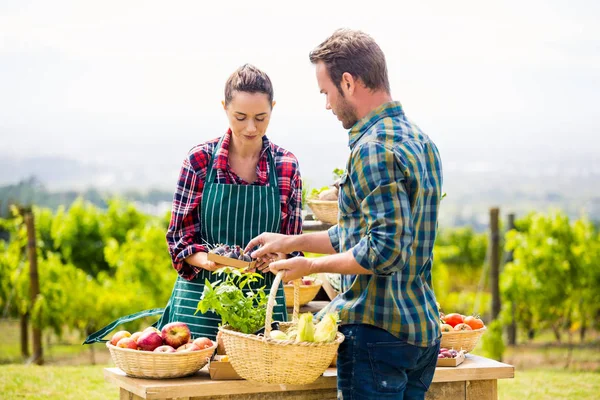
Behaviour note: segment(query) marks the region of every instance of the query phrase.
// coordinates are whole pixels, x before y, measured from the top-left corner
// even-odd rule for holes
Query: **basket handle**
[[[285,272],[285,270],[280,270],[277,274],[272,284],[268,299],[266,315],[265,326],[265,337],[270,337],[273,310],[275,303],[275,299],[277,290]],[[293,319],[295,323],[298,319],[299,312],[300,294],[300,279],[293,280],[294,290],[294,296]]]

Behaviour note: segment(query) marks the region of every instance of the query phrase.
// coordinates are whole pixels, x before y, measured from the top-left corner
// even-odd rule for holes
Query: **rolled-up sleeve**
[[[335,251],[339,253],[340,251],[340,246],[339,229],[338,225],[333,225],[335,226],[331,226],[328,230],[328,233],[331,244]]]
[[[190,162],[190,158],[186,158],[183,163],[173,201],[170,222],[166,237],[174,268],[183,279],[192,280],[199,273],[200,268],[187,263],[185,259],[195,253],[208,251],[205,246],[198,244],[201,225],[199,210],[204,182],[205,168],[198,174]]]
[[[409,261],[412,254],[413,232],[413,226],[409,198],[405,185],[405,177],[401,165],[405,165],[396,153],[380,142],[366,142],[356,147],[352,154],[350,179],[355,191],[357,201],[363,212],[366,224],[366,233],[351,250],[354,257],[360,265],[378,275],[389,275],[403,270]]]

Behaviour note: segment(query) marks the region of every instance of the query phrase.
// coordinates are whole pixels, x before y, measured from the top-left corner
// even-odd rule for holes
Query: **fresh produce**
[[[464,318],[464,323],[470,326],[472,330],[480,329],[484,327],[484,324],[482,320],[478,317],[470,316],[468,316]]]
[[[314,279],[305,277],[303,279],[302,277],[301,283],[302,285],[309,286],[314,284]]]
[[[453,327],[453,329],[456,331],[471,331],[472,329],[470,326],[464,323],[460,323]]]
[[[158,347],[153,351],[155,352],[168,353],[172,353],[176,352],[176,349],[168,345],[163,345]]]
[[[175,350],[178,352],[183,352],[196,351],[201,350],[201,348],[192,342],[188,343],[186,343],[180,346]]]
[[[160,330],[155,327],[151,326],[146,328],[142,331],[144,332],[149,331],[153,331],[159,334],[161,334],[161,330]]]
[[[438,356],[438,358],[456,358],[462,351],[460,353],[453,349],[441,348],[440,348]]]
[[[139,337],[144,333],[142,332],[136,332],[132,334],[131,337],[135,342],[136,340],[136,344]],[[160,330],[159,333],[160,335]]]
[[[143,332],[136,342],[139,349],[147,351],[152,351],[159,347],[163,345],[163,338],[157,333],[148,329],[147,331]]]
[[[226,244],[219,244],[209,250],[211,251],[209,252],[226,257],[248,262],[251,262],[252,260],[249,254],[245,254],[242,248],[238,245],[230,246]]]
[[[335,340],[338,331],[337,326],[339,318],[337,313],[327,313],[315,326],[312,313],[304,313],[299,316],[298,323],[289,327],[285,332],[280,330],[272,330],[270,333],[270,338],[276,340],[302,342],[331,342]]]
[[[310,313],[304,313],[300,315],[298,323],[298,332],[297,336],[296,341],[301,342],[314,342],[314,335],[315,327],[313,323],[313,315]]]
[[[117,347],[133,349],[137,349],[137,343],[130,337],[123,337],[118,341],[116,345]]]
[[[279,340],[289,340],[288,335],[285,333],[279,330],[274,330],[270,332],[270,336],[272,339]]]
[[[447,324],[444,323],[443,325],[442,323],[440,327],[442,332],[449,332],[453,330],[453,327],[451,325]]]
[[[243,271],[233,268],[223,267],[214,272],[222,278],[212,283],[206,280],[204,290],[197,307],[197,312],[205,313],[210,310],[220,316],[223,325],[228,325],[233,329],[248,334],[253,333],[265,326],[266,309],[268,298],[264,291],[264,286],[245,294],[242,289],[264,278],[261,274]]]
[[[110,343],[114,346],[116,346],[119,341],[123,338],[127,337],[131,337],[131,333],[127,331],[117,331],[112,337],[110,341]]]
[[[201,349],[209,348],[213,346],[214,344],[211,340],[205,337],[201,337],[194,340],[193,343],[199,347]]]
[[[164,326],[162,331],[153,327],[149,327],[140,332],[135,332],[132,336],[127,336],[130,332],[122,331],[115,333],[111,339],[111,344],[116,340],[115,346],[125,348],[136,350],[154,352],[169,353],[187,351],[197,351],[213,347],[214,343],[209,338],[203,337],[199,337],[192,341],[189,328],[184,322],[174,322]]]
[[[319,321],[315,327],[314,338],[314,342],[329,342],[334,341],[337,333],[338,316],[334,313],[328,313]]]
[[[443,320],[445,323],[450,325],[453,327],[461,323],[463,323],[463,316],[460,314],[456,313],[452,313],[450,314],[446,314]]]
[[[169,345],[175,348],[179,347],[186,343],[188,343],[191,337],[191,333],[189,327],[185,323],[181,322],[171,322],[163,327],[161,331],[161,336],[165,344]]]

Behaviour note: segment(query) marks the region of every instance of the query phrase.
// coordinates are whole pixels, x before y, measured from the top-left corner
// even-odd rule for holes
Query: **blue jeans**
[[[408,400],[423,399],[432,381],[435,370],[440,344],[429,347],[418,347],[407,343],[384,330],[370,325],[359,324],[340,325],[340,330],[346,337],[343,343],[339,346],[337,364],[337,377],[338,399],[349,400],[374,399],[404,399]]]

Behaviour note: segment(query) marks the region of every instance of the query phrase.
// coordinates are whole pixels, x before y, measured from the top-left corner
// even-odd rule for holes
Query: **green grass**
[[[85,399],[93,400],[98,399],[118,399],[118,391],[117,387],[104,381],[103,376],[103,368],[109,365],[85,366],[78,367],[68,366],[41,366],[5,365],[0,367],[0,392],[3,398],[48,399],[52,400]],[[498,382],[499,398],[508,400],[527,399],[568,399],[589,400],[597,398],[600,387],[600,373],[537,369],[535,370],[517,371],[514,379],[503,379]]]
[[[588,400],[597,399],[600,388],[600,373],[594,372],[574,372],[566,370],[548,370],[541,369],[537,370],[516,371],[515,379],[503,379],[498,381],[498,385],[499,399],[505,400],[550,399],[567,399]]]
[[[84,399],[88,400],[119,399],[118,388],[104,380],[103,373],[103,368],[110,365],[82,366],[40,366],[4,365],[0,368],[0,397],[8,399],[48,399],[55,400]]]

